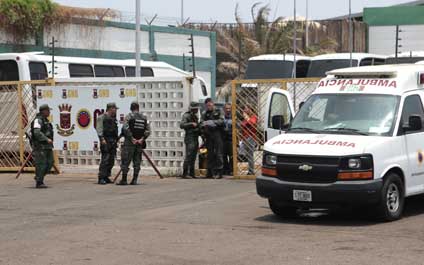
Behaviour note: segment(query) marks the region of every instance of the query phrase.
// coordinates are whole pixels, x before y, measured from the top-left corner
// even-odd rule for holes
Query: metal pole
[[[136,77],[140,77],[141,76],[140,69],[141,71],[140,62],[140,52],[141,48],[140,29],[140,22],[141,18],[140,5],[140,0],[136,0],[136,33],[135,56],[136,63],[135,70],[135,75]]]
[[[306,20],[305,37],[305,47],[308,48],[309,44],[309,0],[306,0]]]
[[[296,61],[297,43],[297,35],[296,18],[296,0],[294,0],[294,17],[293,21],[294,25],[294,30],[293,47],[293,54],[294,58],[293,71],[293,78],[296,78]]]
[[[184,0],[181,0],[181,25],[185,24],[184,23]]]
[[[351,4],[351,0],[349,0],[349,43],[350,61],[350,67],[352,67],[352,59],[353,45],[352,41],[353,41],[352,22]]]
[[[395,62],[398,63],[398,54],[399,42],[398,44],[399,38],[399,25],[396,25],[396,32],[395,37],[396,35],[395,46]]]

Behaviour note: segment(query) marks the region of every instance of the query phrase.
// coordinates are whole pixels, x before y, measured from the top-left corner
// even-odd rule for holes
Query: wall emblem
[[[60,116],[59,114],[60,121],[60,125],[56,123],[56,128],[58,132],[58,134],[62,136],[67,137],[73,134],[74,133],[75,125],[71,123],[71,110],[72,106],[68,104],[61,104],[60,106],[59,104]]]
[[[87,129],[91,123],[91,117],[90,112],[86,109],[80,109],[77,113],[77,118],[76,116],[78,126],[82,129]]]

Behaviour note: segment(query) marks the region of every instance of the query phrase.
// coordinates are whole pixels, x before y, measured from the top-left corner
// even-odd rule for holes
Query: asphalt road
[[[113,264],[424,264],[424,196],[408,200],[404,219],[390,223],[377,223],[351,213],[338,213],[316,216],[312,213],[287,220],[280,219],[272,215],[266,201],[256,196],[254,181],[214,180],[188,180],[145,178],[144,185],[123,187],[113,185],[103,186],[95,185],[95,176],[67,175],[48,177],[49,190],[34,190],[31,176],[25,175],[17,182],[12,175],[0,175],[0,264],[94,264],[98,265]]]

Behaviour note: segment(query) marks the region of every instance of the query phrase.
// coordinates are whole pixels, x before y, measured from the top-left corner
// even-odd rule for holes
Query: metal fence
[[[0,82],[0,171],[17,171],[25,164],[24,171],[34,171],[33,161],[30,157],[31,149],[28,137],[25,136],[30,132],[30,124],[36,114],[36,86],[50,85],[55,82],[52,80],[46,80],[42,81],[14,82]]]
[[[319,78],[303,78],[301,79],[256,80],[234,80],[232,83],[232,106],[233,138],[233,170],[235,178],[253,178],[260,173],[262,162],[262,154],[263,146],[266,140],[266,128],[270,125],[266,123],[266,116],[269,115],[267,108],[267,102],[269,93],[272,88],[284,89],[290,92],[294,108],[297,111],[299,103],[305,100],[314,91]],[[290,119],[286,117],[286,122]]]

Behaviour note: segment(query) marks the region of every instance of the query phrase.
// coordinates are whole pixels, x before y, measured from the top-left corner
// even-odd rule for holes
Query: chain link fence
[[[27,171],[34,171],[34,165],[31,156],[31,148],[28,136],[30,133],[30,122],[34,119],[37,112],[37,105],[36,100],[37,98],[35,86],[50,85],[54,81],[47,80],[45,81],[11,82],[0,82],[0,171],[18,171],[22,166]]]
[[[289,92],[291,97],[291,103],[296,112],[300,103],[306,100],[315,89],[317,82],[321,79],[315,78],[300,79],[259,80],[234,80],[232,83],[232,100],[233,142],[233,170],[235,178],[253,178],[260,173],[262,162],[262,150],[267,137],[267,128],[272,128],[274,122],[279,122],[283,127],[289,125],[291,116],[288,102],[284,102],[285,98],[280,100],[273,100],[270,102],[271,108],[268,108],[268,96],[273,88],[285,90]],[[280,119],[268,119],[267,117],[271,115],[273,111],[282,115],[276,115]]]

